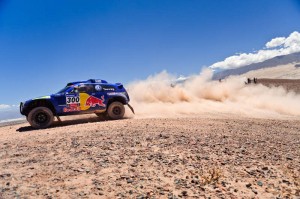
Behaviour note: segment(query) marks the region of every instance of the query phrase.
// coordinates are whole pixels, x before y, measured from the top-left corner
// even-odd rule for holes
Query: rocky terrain
[[[294,117],[286,117],[275,119],[257,119],[231,115],[227,116],[202,115],[197,117],[166,118],[154,119],[127,119],[116,121],[100,121],[95,117],[65,121],[61,124],[57,122],[52,128],[41,130],[33,130],[27,123],[0,127],[0,198],[175,198],[300,198],[300,118]]]

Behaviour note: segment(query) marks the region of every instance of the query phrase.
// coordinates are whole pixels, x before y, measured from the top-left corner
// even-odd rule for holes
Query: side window
[[[94,93],[95,92],[94,87],[93,85],[86,85],[87,91],[87,93]]]
[[[94,88],[93,85],[80,85],[78,89],[79,92],[82,93],[93,93],[94,92]]]

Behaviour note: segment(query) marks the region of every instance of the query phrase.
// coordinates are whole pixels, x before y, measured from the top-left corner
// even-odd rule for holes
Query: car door
[[[79,95],[76,88],[74,87],[69,87],[68,89],[63,92],[53,95],[54,99],[55,107],[58,115],[67,115],[77,113],[80,111],[79,106]]]
[[[107,95],[103,88],[103,85],[99,84],[94,84],[93,87],[94,85],[95,94],[94,96],[100,100],[101,100],[100,107],[99,105],[98,110],[104,110],[106,109],[107,101]]]
[[[73,87],[73,88],[69,90],[69,91],[65,93],[65,97],[64,101],[62,101],[64,104],[63,113],[66,115],[75,114],[79,114],[81,112],[80,103],[80,96],[77,87]]]
[[[95,85],[93,84],[84,84],[86,85],[79,86],[78,91],[79,91],[80,99],[80,105],[81,111],[86,112],[94,112],[96,111],[105,109],[105,107],[104,100],[105,102],[104,96],[99,96],[96,91],[97,88],[99,91],[99,87],[95,87]]]

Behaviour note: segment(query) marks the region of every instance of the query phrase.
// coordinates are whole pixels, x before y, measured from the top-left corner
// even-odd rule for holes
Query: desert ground
[[[257,82],[267,86],[270,87],[278,87],[280,86],[284,88],[288,91],[292,91],[296,93],[300,93],[300,79],[277,79],[263,78],[259,78]]]
[[[242,75],[242,76],[249,77],[266,78],[275,79],[299,79],[300,77],[300,66],[299,68],[300,63],[294,63],[292,64],[280,65],[276,67],[264,68],[257,70],[250,71]]]
[[[33,130],[27,123],[4,127],[0,127],[0,194],[1,198],[210,198],[300,198],[300,118],[266,119],[260,119],[229,116],[208,116],[173,118],[145,119],[127,119],[115,121],[99,121],[94,115],[84,119],[66,120],[60,125],[57,121],[52,128],[41,130]]]
[[[224,112],[208,111],[198,114],[178,115],[156,118],[152,116],[148,118],[137,116],[115,121],[102,121],[92,115],[68,118],[62,118],[62,123],[56,121],[51,128],[39,130],[32,129],[28,123],[14,124],[0,127],[0,198],[133,198],[267,198],[300,198],[300,116],[278,113],[269,118],[270,110],[278,110],[272,108],[264,114],[246,115],[241,112]],[[288,83],[288,89],[296,91],[299,87],[299,82],[264,80],[259,78],[258,81],[271,87],[276,86],[279,81],[284,88]]]

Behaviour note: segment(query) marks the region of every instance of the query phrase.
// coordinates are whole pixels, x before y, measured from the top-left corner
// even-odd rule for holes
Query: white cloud
[[[266,43],[266,47],[269,48],[277,47],[285,43],[286,38],[284,37],[278,37],[271,40],[271,41]]]
[[[265,48],[256,52],[250,53],[243,53],[236,55],[228,57],[225,60],[215,63],[209,67],[211,68],[228,69],[230,69],[237,68],[254,63],[256,63],[264,61],[272,58],[277,56],[290,54],[293,53],[300,52],[300,33],[296,31],[292,33],[287,37],[278,37],[273,39],[265,44]]]
[[[9,105],[4,104],[0,104],[0,110],[4,109],[8,109],[12,107]]]

